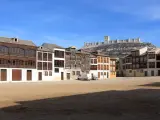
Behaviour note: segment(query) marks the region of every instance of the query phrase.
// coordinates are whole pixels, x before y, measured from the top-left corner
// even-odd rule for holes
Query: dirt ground
[[[52,82],[18,83],[4,83],[0,84],[0,120],[65,120],[127,120],[160,120],[160,77],[150,77],[146,78],[120,78],[104,80],[94,81],[68,81]]]

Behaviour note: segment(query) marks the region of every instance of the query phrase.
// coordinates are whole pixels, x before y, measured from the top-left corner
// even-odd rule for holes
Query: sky
[[[158,47],[160,47],[160,1],[158,0],[0,0],[0,36],[7,37],[17,37],[24,40],[32,40],[35,44],[39,46],[43,43],[53,43],[64,47],[75,46],[80,49],[84,44],[84,42],[92,42],[103,41],[105,36],[110,36],[111,39],[117,39],[140,38],[144,42],[151,42]]]

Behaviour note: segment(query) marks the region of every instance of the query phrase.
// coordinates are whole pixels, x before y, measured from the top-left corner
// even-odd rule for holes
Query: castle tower
[[[110,37],[108,36],[104,36],[104,43],[107,43],[108,44],[110,40]]]

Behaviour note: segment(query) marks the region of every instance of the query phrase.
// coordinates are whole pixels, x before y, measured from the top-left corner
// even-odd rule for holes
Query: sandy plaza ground
[[[149,77],[143,78],[118,78],[105,80],[93,81],[79,81],[73,80],[69,81],[49,82],[43,82],[21,83],[4,83],[0,84],[0,120],[65,120],[127,120],[160,120],[160,77]]]

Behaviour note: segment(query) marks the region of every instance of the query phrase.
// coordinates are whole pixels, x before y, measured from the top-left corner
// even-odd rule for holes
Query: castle
[[[108,36],[104,36],[104,42],[94,42],[88,43],[84,43],[84,48],[96,47],[102,45],[106,44],[110,44],[123,43],[141,43],[141,42],[140,38],[133,39],[119,40],[110,40],[110,37]]]

